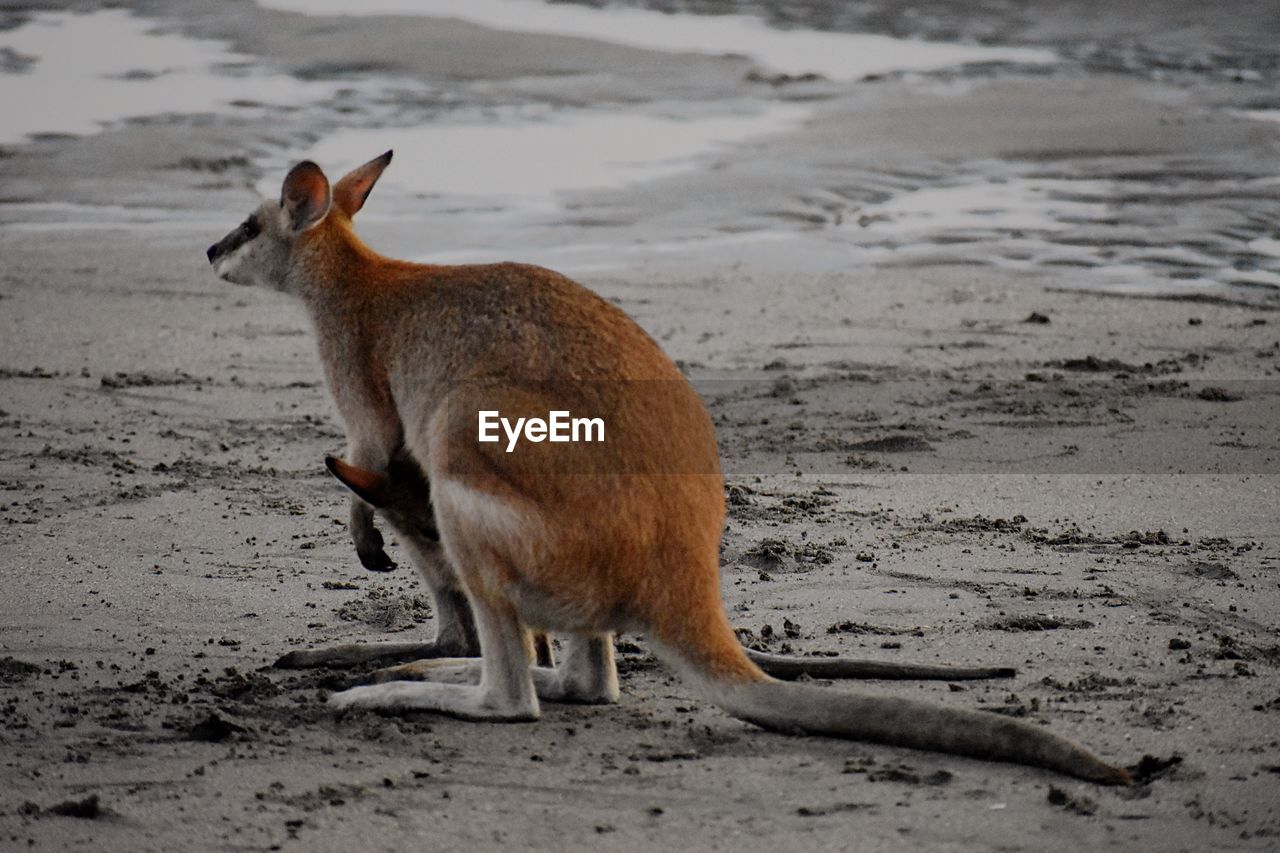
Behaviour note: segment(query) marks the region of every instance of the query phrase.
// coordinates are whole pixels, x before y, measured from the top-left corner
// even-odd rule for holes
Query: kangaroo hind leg
[[[495,721],[525,721],[538,719],[540,710],[529,665],[529,642],[527,629],[521,624],[514,608],[508,602],[492,602],[474,598],[472,604],[480,639],[482,657],[479,684],[462,684],[410,681],[396,681],[352,688],[333,695],[329,703],[340,709],[357,707],[396,710],[427,710],[468,719]]]
[[[613,704],[620,698],[611,635],[570,635],[565,642],[565,652],[557,666],[538,665],[531,669],[535,692],[540,700],[573,704]],[[444,658],[419,660],[375,671],[369,678],[370,683],[381,683],[399,680],[415,680],[477,685],[482,678],[482,662],[475,659]]]
[[[582,635],[574,634],[567,639],[561,661],[552,669],[539,668],[536,672],[538,696],[549,701],[580,704],[611,704],[618,701],[619,691],[612,634],[598,634]]]

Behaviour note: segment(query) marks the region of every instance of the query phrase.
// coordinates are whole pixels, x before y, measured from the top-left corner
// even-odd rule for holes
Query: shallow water
[[[1247,110],[1237,111],[1236,114],[1242,117],[1265,121],[1280,122],[1280,109],[1262,109],[1258,110]]]
[[[361,220],[387,253],[442,263],[518,258],[578,272],[647,265],[745,262],[817,271],[860,265],[915,266],[957,264],[1041,271],[1066,286],[1147,292],[1205,292],[1226,287],[1257,294],[1280,294],[1280,249],[1273,230],[1280,216],[1275,179],[1213,171],[1210,165],[1139,156],[1074,161],[1061,167],[1002,161],[923,166],[905,175],[869,169],[837,176],[817,164],[785,164],[787,145],[769,146],[839,101],[785,101],[748,92],[732,102],[672,101],[616,108],[557,108],[541,103],[488,107],[481,89],[462,89],[448,106],[418,96],[427,84],[381,74],[307,81],[271,71],[258,59],[232,52],[225,43],[158,32],[156,22],[113,9],[87,14],[41,14],[0,36],[8,71],[0,72],[1,143],[38,133],[91,133],[121,119],[167,113],[254,110],[272,102],[305,108],[317,127],[337,126],[314,145],[303,142],[256,159],[263,196],[274,196],[288,164],[309,155],[335,175],[390,148],[397,152],[395,172]],[[971,61],[1051,61],[1048,51],[1012,51],[804,30],[777,30],[745,15],[704,16],[499,0],[373,0],[360,13],[447,14],[507,30],[569,33],[664,50],[745,53],[779,71],[853,77],[885,71],[921,70]],[[52,204],[0,206],[0,227],[33,230],[135,228],[225,231],[225,222],[165,209]],[[340,11],[333,0],[263,0],[264,5],[323,13]],[[741,181],[698,183],[698,193],[683,193],[681,184],[727,166]],[[775,163],[788,174],[788,201],[769,194]],[[1277,109],[1237,112],[1264,123],[1280,120]],[[762,151],[765,158],[739,174],[735,167]]]
[[[868,206],[860,211],[861,227],[869,233],[890,232],[900,237],[979,231],[1061,231],[1083,222],[1097,221],[1108,214],[1108,208],[1100,199],[1105,198],[1105,186],[1099,182],[1017,177],[983,182],[923,188],[896,196],[883,204]]]
[[[974,264],[1057,273],[1070,268],[1071,276],[1053,275],[1067,286],[1118,291],[1182,293],[1219,290],[1223,286],[1272,292],[1280,290],[1280,262],[1268,250],[1273,241],[1266,236],[1280,209],[1273,180],[1209,169],[1163,158],[1107,158],[1078,162],[1067,171],[1016,163],[991,163],[989,173],[949,175],[945,186],[922,186],[896,195],[884,203],[862,206],[845,219],[845,229],[860,248],[877,253],[877,262],[891,265]]]
[[[158,30],[155,20],[137,17],[124,10],[103,10],[85,14],[41,13],[17,28],[0,33],[0,46],[21,58],[9,72],[0,72],[0,143],[18,143],[35,134],[93,134],[107,124],[129,118],[174,113],[190,114],[259,108],[266,104],[295,106],[333,94],[333,85],[302,80],[263,68],[254,57],[233,53],[224,42],[191,38]]]
[[[191,211],[171,208],[104,204],[85,204],[62,202],[7,202],[0,205],[0,227],[14,231],[37,232],[76,232],[106,230],[153,231],[190,231],[200,233],[215,233],[226,226],[226,218],[201,211]]]
[[[574,111],[514,110],[484,121],[440,123],[406,128],[359,128],[332,133],[306,153],[338,174],[391,148],[411,167],[398,170],[393,194],[487,198],[491,203],[527,209],[556,209],[556,196],[591,190],[616,189],[692,169],[704,158],[740,140],[787,131],[800,125],[812,113],[807,107],[791,104],[768,103],[742,106],[738,111],[712,115],[704,104],[695,115],[687,109],[657,114],[587,110]],[[275,188],[268,179],[263,193]]]
[[[930,71],[962,64],[992,62],[1039,64],[1055,62],[1055,54],[1049,50],[976,46],[893,38],[876,35],[773,29],[758,17],[743,15],[676,15],[644,9],[611,7],[604,9],[518,0],[370,0],[356,5],[344,0],[259,0],[260,4],[270,8],[319,15],[414,15],[454,18],[506,31],[580,36],[608,42],[656,50],[749,56],[772,70],[792,74],[816,73],[837,80],[852,80],[872,75],[908,71]]]
[[[955,169],[933,178],[922,174],[906,185],[901,176],[867,177],[866,192],[886,198],[872,203],[846,202],[842,210],[833,209],[834,193],[819,196],[823,205],[812,218],[732,233],[733,214],[688,233],[636,240],[635,230],[596,228],[591,242],[567,243],[549,223],[486,230],[487,245],[426,254],[421,259],[441,263],[477,262],[517,256],[578,273],[647,265],[654,267],[697,260],[728,265],[736,263],[819,272],[858,266],[987,266],[1040,273],[1052,286],[1129,293],[1205,294],[1231,292],[1264,296],[1280,292],[1280,241],[1270,235],[1275,221],[1280,221],[1280,199],[1274,196],[1274,179],[1183,172],[1178,165],[1143,159],[1147,171],[1135,174],[1133,159],[1107,159],[1078,165],[1068,174],[1029,164],[989,162],[984,173]]]

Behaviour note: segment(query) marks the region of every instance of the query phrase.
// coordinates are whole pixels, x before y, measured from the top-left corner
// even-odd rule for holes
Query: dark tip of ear
[[[382,161],[384,166],[390,163],[393,157],[393,150],[387,150],[379,159]]]
[[[305,160],[299,162],[290,169],[285,179],[289,177],[311,171],[323,173],[319,166],[313,161],[309,160]]]
[[[340,479],[341,479],[338,474],[338,460],[333,456],[327,455],[324,460],[326,467],[330,474]]]

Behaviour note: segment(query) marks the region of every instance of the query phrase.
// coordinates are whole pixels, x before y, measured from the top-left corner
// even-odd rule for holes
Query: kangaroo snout
[[[206,251],[206,255],[210,263],[216,265],[219,260],[226,256],[230,255],[258,238],[262,230],[259,215],[253,214],[219,241],[210,246]]]
[[[211,264],[216,264],[219,260],[233,252],[247,242],[244,233],[244,229],[241,225],[221,240],[209,246],[206,252],[207,258]]]

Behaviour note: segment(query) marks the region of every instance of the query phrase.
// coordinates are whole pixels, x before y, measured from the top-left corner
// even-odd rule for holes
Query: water
[[[905,185],[901,176],[866,177],[865,189],[884,190],[881,202],[845,201],[842,211],[832,208],[836,193],[814,193],[826,222],[801,228],[775,225],[734,234],[703,227],[678,235],[650,223],[649,229],[596,229],[593,241],[565,242],[582,231],[506,223],[503,227],[475,226],[487,238],[485,245],[431,252],[418,256],[432,263],[467,263],[517,257],[579,274],[626,268],[747,263],[754,268],[815,272],[853,267],[958,265],[1012,269],[1035,273],[1052,286],[1128,293],[1221,294],[1225,289],[1264,296],[1280,292],[1280,242],[1270,231],[1276,219],[1234,204],[1241,197],[1263,199],[1280,216],[1280,198],[1274,198],[1275,179],[1184,172],[1179,164],[1144,159],[1148,172],[1136,174],[1133,160],[1104,158],[1070,175],[1029,164],[990,162],[985,173],[954,169]]]
[[[393,148],[405,165],[396,172],[394,193],[485,198],[502,205],[531,209],[555,210],[557,197],[583,191],[614,189],[675,174],[696,167],[700,160],[744,139],[796,129],[811,113],[811,109],[790,103],[744,105],[736,112],[708,115],[705,105],[694,115],[687,110],[650,114],[588,110],[560,111],[510,111],[484,121],[443,123],[405,128],[350,129],[329,135],[306,153],[336,175]],[[262,187],[264,194],[276,189],[270,180]]]
[[[898,177],[871,172],[839,179],[860,186],[856,199],[821,184],[821,170],[792,174],[794,196],[783,211],[760,208],[753,181],[774,181],[759,165],[785,155],[786,144],[772,144],[839,102],[799,103],[747,96],[729,103],[669,102],[606,108],[554,108],[544,104],[483,108],[464,93],[460,104],[410,116],[399,88],[426,85],[383,75],[333,81],[295,79],[215,41],[186,38],[121,10],[39,15],[0,36],[0,144],[43,133],[91,134],[129,117],[264,109],[264,103],[307,108],[318,125],[341,123],[311,148],[282,149],[261,159],[263,196],[275,196],[287,165],[308,155],[335,176],[391,147],[397,163],[362,219],[372,236],[391,235],[388,253],[443,263],[519,258],[577,272],[646,265],[748,262],[816,270],[862,265],[968,264],[1038,270],[1074,286],[1147,291],[1197,291],[1223,287],[1280,291],[1280,247],[1274,179],[1252,179],[1179,164],[1107,159],[1063,173],[1032,164],[996,163],[947,167],[932,175]],[[757,17],[669,15],[638,9],[597,9],[510,0],[369,0],[358,14],[448,15],[507,30],[566,33],[659,50],[746,54],[775,70],[796,74],[815,71],[837,80],[987,61],[1050,62],[1053,54],[799,30],[771,30]],[[54,204],[0,206],[0,227],[39,230],[116,228],[220,230],[226,223],[174,210]],[[644,185],[687,175],[691,182],[724,166],[736,166],[762,153],[740,183],[712,182],[689,194],[679,184]],[[263,0],[264,5],[314,13],[351,13],[335,0]],[[1239,113],[1260,121],[1280,122],[1280,109]],[[351,110],[325,109],[342,89],[358,93],[342,102]]]
[[[926,187],[899,195],[880,205],[870,205],[859,212],[866,233],[890,232],[901,238],[979,231],[1063,231],[1079,223],[1099,220],[1108,215],[1108,206],[1098,199],[1105,199],[1105,185],[1095,181],[1017,177],[1008,179],[935,187]]]
[[[131,231],[186,231],[203,234],[215,233],[226,229],[228,217],[214,213],[137,205],[131,206],[108,204],[84,204],[65,202],[7,202],[0,205],[0,227],[10,230],[29,232],[76,232],[127,229]]]
[[[594,8],[518,0],[369,0],[356,4],[346,0],[258,0],[268,8],[318,15],[415,15],[458,19],[505,31],[578,36],[624,45],[663,51],[745,55],[775,71],[793,74],[817,73],[835,80],[855,80],[871,75],[908,71],[930,71],[971,63],[997,62],[1035,64],[1053,63],[1057,56],[1049,50],[961,45],[861,34],[771,29],[761,18],[744,15],[675,15],[639,8]]]
[[[866,259],[885,264],[959,263],[1042,271],[1077,287],[1132,292],[1206,292],[1228,287],[1280,292],[1280,242],[1266,235],[1268,219],[1235,204],[1241,197],[1263,200],[1280,214],[1280,198],[1273,198],[1276,179],[1186,170],[1185,164],[1146,158],[1141,171],[1130,159],[1103,160],[1079,166],[1080,174],[1045,171],[1022,164],[991,164],[1003,175],[951,175],[946,185],[921,187],[897,194],[883,203],[860,206],[843,226]]]
[[[83,14],[53,13],[37,14],[20,27],[0,33],[0,46],[22,57],[17,69],[0,75],[0,143],[19,143],[36,134],[92,135],[111,123],[134,117],[228,111],[242,103],[296,105],[327,96],[334,87],[272,72],[255,64],[254,58],[232,52],[225,43],[156,31],[156,23],[121,10],[106,10]]]

